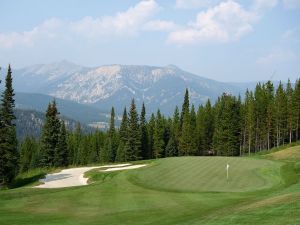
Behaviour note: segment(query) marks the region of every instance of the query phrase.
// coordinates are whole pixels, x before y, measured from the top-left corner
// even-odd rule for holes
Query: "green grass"
[[[153,166],[136,171],[132,179],[135,183],[145,187],[160,190],[186,192],[238,192],[258,190],[271,187],[280,184],[281,180],[280,173],[280,168],[281,164],[267,160],[262,160],[245,158],[223,157],[177,157],[158,160]],[[226,168],[227,163],[230,165],[229,170],[229,178],[227,181]]]
[[[147,167],[135,170],[105,173],[94,170],[87,173],[93,183],[88,186],[45,190],[26,187],[0,191],[0,225],[30,225],[41,224],[74,225],[85,224],[94,225],[103,224],[107,225],[122,224],[196,224],[300,224],[300,187],[299,178],[300,166],[298,158],[300,154],[300,145],[294,149],[283,149],[278,157],[279,151],[253,158],[191,157],[172,158],[150,161]],[[225,165],[228,161],[230,165],[230,178],[228,182],[224,179],[226,175]]]

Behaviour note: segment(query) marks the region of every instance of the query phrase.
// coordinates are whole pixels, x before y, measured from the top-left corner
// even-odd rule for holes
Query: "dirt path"
[[[144,164],[142,165],[120,164],[116,164],[118,165],[109,165],[93,167],[84,167],[65,169],[57,173],[49,174],[43,179],[40,180],[43,184],[34,187],[39,188],[60,188],[65,187],[78,186],[87,185],[88,178],[84,178],[84,173],[90,170],[98,168],[108,168],[100,171],[105,172],[123,170],[134,169],[139,168],[145,166]]]

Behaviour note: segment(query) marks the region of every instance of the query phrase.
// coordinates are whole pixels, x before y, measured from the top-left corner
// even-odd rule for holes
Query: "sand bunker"
[[[88,178],[84,178],[84,173],[90,170],[98,168],[109,168],[101,171],[107,172],[111,171],[126,170],[139,168],[144,166],[146,165],[142,165],[120,164],[116,164],[114,165],[109,165],[94,167],[84,167],[65,169],[57,173],[49,174],[43,179],[40,180],[43,184],[34,187],[39,188],[58,188],[67,187],[78,186],[87,185]]]
[[[134,165],[119,167],[113,168],[109,168],[105,170],[103,170],[101,171],[107,172],[112,171],[127,170],[140,168],[146,166],[146,164],[142,164],[138,165]]]

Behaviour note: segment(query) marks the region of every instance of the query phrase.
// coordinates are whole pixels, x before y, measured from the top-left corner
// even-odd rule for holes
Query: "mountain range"
[[[36,93],[55,97],[59,99],[66,100],[79,103],[81,108],[87,107],[88,112],[98,110],[103,113],[108,113],[113,105],[118,113],[121,114],[124,107],[129,105],[132,98],[134,98],[139,109],[144,101],[148,114],[152,112],[156,112],[158,108],[164,113],[168,115],[172,114],[176,105],[181,106],[186,87],[190,93],[190,101],[197,106],[204,103],[209,99],[215,101],[223,92],[235,94],[243,93],[247,85],[220,82],[202,77],[185,71],[175,66],[171,65],[162,67],[154,66],[132,65],[108,65],[96,67],[85,67],[74,64],[67,61],[56,62],[58,63],[46,64],[41,64],[13,70],[14,85],[16,92],[31,93]],[[30,95],[26,98],[31,99]],[[90,116],[90,113],[85,114]]]

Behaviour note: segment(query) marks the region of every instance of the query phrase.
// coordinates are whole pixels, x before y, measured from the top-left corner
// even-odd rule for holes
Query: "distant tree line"
[[[84,165],[94,163],[135,161],[136,160],[178,156],[201,156],[205,155],[236,156],[248,154],[290,143],[299,139],[300,107],[300,82],[296,81],[294,86],[289,80],[287,85],[279,84],[276,89],[270,81],[266,83],[258,83],[254,91],[246,91],[244,99],[224,93],[213,106],[208,99],[205,105],[200,105],[196,111],[194,104],[190,106],[188,89],[186,89],[184,101],[180,111],[177,106],[172,117],[166,117],[158,110],[156,114],[152,114],[147,121],[146,116],[146,109],[143,103],[141,113],[137,112],[135,102],[133,99],[128,112],[125,106],[121,124],[118,130],[115,126],[115,111],[112,107],[110,122],[108,131],[98,131],[88,134],[82,134],[79,123],[75,131],[65,131],[64,122],[59,119],[55,102],[50,103],[46,115],[46,120],[43,130],[43,134],[41,139],[26,138],[21,145],[21,164],[28,165],[20,167],[26,169],[33,167],[45,167],[75,165]]]
[[[205,155],[238,156],[253,153],[299,140],[300,106],[300,80],[296,81],[294,85],[289,81],[284,86],[281,82],[276,88],[271,81],[264,83],[258,83],[254,91],[247,90],[243,99],[226,93],[222,94],[213,105],[208,99],[205,105],[201,105],[197,108],[190,104],[188,88],[186,90],[181,110],[176,105],[173,116],[167,118],[158,110],[156,114],[151,114],[147,120],[145,104],[143,104],[139,115],[133,98],[129,110],[125,107],[123,113],[121,124],[118,129],[115,125],[115,111],[112,106],[109,128],[107,131],[98,131],[87,134],[82,133],[79,123],[75,130],[66,130],[65,123],[60,117],[55,101],[49,103],[47,110],[41,138],[26,137],[19,145],[19,150],[17,150],[13,110],[14,105],[11,72],[9,67],[6,80],[5,89],[1,96],[0,151],[0,178],[2,183],[10,182],[18,170],[23,172],[32,168],[43,167],[63,167],[71,165],[83,165],[97,163],[133,161],[137,160],[179,156],[201,156]]]

